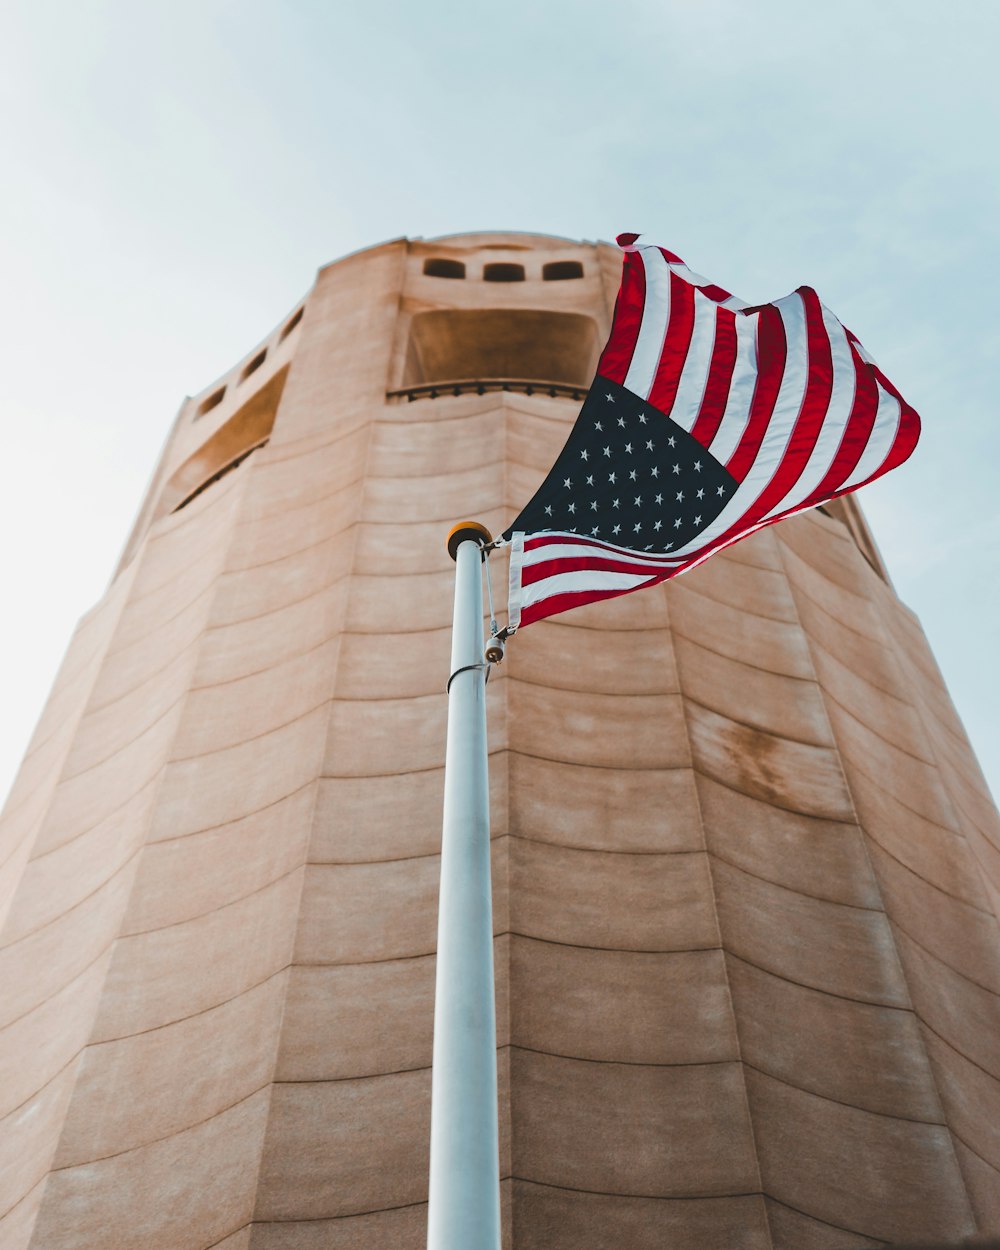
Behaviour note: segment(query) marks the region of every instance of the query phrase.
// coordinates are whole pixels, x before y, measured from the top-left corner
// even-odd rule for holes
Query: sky
[[[995,84],[1000,5],[988,0],[841,0],[836,6],[787,0],[673,0],[456,2],[196,0],[7,0],[0,12],[0,314],[3,452],[0,456],[1,656],[0,797],[6,794],[78,617],[103,595],[175,412],[186,394],[199,392],[273,328],[309,288],[321,264],[388,238],[499,229],[606,240],[627,229],[653,236],[704,275],[756,304],[808,283],[856,334],[923,418],[924,434],[912,461],[859,495],[901,598],[918,613],[995,794],[1000,793],[1000,587],[1000,423],[997,419],[997,223],[1000,219],[1000,92]]]

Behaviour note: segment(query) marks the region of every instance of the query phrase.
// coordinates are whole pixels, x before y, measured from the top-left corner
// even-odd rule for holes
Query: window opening
[[[267,349],[265,348],[252,359],[243,370],[240,377],[240,382],[243,382],[263,364],[267,355]]]
[[[425,275],[451,279],[464,279],[466,275],[466,267],[463,262],[446,258],[429,258],[424,261],[423,271]]]
[[[286,325],[280,334],[279,342],[284,341],[296,328],[302,320],[304,313],[304,307],[301,307],[294,315]]]
[[[579,261],[566,260],[551,262],[543,265],[542,272],[543,280],[548,281],[575,279],[584,277],[583,265]]]
[[[487,281],[500,282],[525,281],[525,270],[523,265],[506,262],[493,262],[485,265],[483,271],[483,279]]]
[[[195,419],[202,417],[221,403],[226,393],[226,387],[223,386],[206,398],[199,406],[195,415]]]

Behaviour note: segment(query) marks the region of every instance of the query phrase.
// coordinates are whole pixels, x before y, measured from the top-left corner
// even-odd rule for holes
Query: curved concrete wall
[[[293,332],[274,331],[265,361],[241,382],[246,361],[182,407],[114,585],[79,627],[1,822],[0,1243],[6,1250],[410,1249],[424,1246],[437,881],[452,569],[442,542],[449,523],[469,514],[500,530],[548,469],[579,407],[571,399],[513,392],[402,397],[410,318],[433,308],[536,309],[587,316],[604,337],[617,284],[617,249],[514,234],[386,244],[323,269]],[[1000,822],[920,630],[883,577],[855,504],[807,515],[761,533],[672,584],[539,623],[516,638],[489,686],[504,1232],[506,1248],[809,1250],[1000,1232]],[[172,514],[161,515],[170,479],[287,367],[269,443]],[[523,283],[483,283],[483,264],[514,259],[527,267]],[[466,280],[425,276],[424,260],[463,259]],[[544,282],[543,263],[580,260],[583,279]]]

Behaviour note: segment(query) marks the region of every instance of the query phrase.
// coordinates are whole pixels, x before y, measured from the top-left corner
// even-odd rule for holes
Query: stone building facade
[[[0,1246],[5,1250],[418,1250],[424,1240],[438,857],[453,568],[443,542],[451,522],[472,516],[499,532],[542,480],[573,420],[608,329],[621,261],[616,247],[506,233],[387,243],[326,266],[300,308],[224,376],[181,408],[114,581],[76,633],[0,823]],[[671,584],[538,623],[517,636],[489,685],[503,1215],[506,1250],[829,1250],[1000,1232],[1000,821],[916,619],[896,597],[857,506],[849,500],[765,530]]]

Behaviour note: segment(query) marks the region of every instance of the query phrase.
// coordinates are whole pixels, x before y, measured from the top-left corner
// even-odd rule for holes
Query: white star
[[[618,425],[623,428],[625,427],[625,421],[624,417],[618,417]]]
[[[603,455],[610,458],[611,452],[610,446],[606,446],[603,450]]]
[[[613,472],[609,474],[609,483],[614,484],[616,481],[616,474]]]
[[[632,454],[632,443],[627,443],[624,448],[627,453]]]
[[[575,514],[576,507],[575,503],[571,502],[568,506],[568,510],[571,514]]]
[[[594,526],[591,531],[592,536],[593,535],[597,535],[599,532],[599,528],[598,526]]]
[[[676,500],[679,502],[683,501],[684,497],[683,491],[677,493]]]
[[[552,514],[552,507],[553,506],[549,505],[545,507],[545,514],[551,516]]]
[[[662,494],[657,494],[655,497],[655,502],[658,504],[662,504],[662,500],[663,498]]]
[[[694,523],[695,525],[699,525],[702,519],[700,515],[699,515],[694,518]]]
[[[594,484],[594,480],[593,475],[589,475],[586,479],[586,484],[592,487]]]
[[[570,478],[564,479],[564,487],[569,488],[571,487],[572,483]]]
[[[594,428],[599,431],[603,431],[603,424],[599,421],[594,422]]]
[[[635,498],[634,502],[636,506],[641,506],[642,500],[641,494]]]
[[[674,524],[674,528],[679,528],[681,525],[681,520],[679,517],[675,520]]]
[[[641,529],[641,522],[637,522],[633,528],[634,532],[638,533]]]
[[[581,452],[581,459],[585,461],[589,459],[588,451],[584,448]]]
[[[672,448],[674,448],[676,444],[675,438],[671,435],[668,441],[668,445]]]
[[[674,544],[671,542],[665,544],[665,550],[669,551],[673,549]]]
[[[653,528],[657,532],[662,526],[662,521],[658,520],[654,524]]]
[[[700,500],[704,497],[704,493],[705,493],[703,489],[699,489],[696,494],[696,498]]]
[[[630,480],[635,481],[637,477],[637,471],[632,469],[629,473]]]
[[[614,403],[615,401],[613,394],[607,392],[606,396],[606,400],[610,403]]]
[[[693,467],[696,472],[700,472],[702,467],[702,463],[700,461],[696,461],[693,466]]]
[[[646,449],[653,450],[654,445],[652,440],[646,441]]]
[[[717,493],[720,497],[724,494],[725,490],[724,485],[720,485],[717,489]]]
[[[612,535],[616,535],[620,533],[621,527],[620,525],[615,525],[612,530]]]
[[[591,502],[590,507],[591,511],[596,511],[598,508],[598,504],[596,500]]]
[[[618,508],[620,504],[620,500],[616,498],[612,501],[612,505],[614,508]]]
[[[651,469],[651,474],[654,478],[658,477],[659,470],[657,466],[653,466],[652,471]]]
[[[639,420],[641,424],[647,424],[647,418],[644,414],[640,413],[639,416]]]
[[[680,473],[680,465],[675,463],[672,467],[672,471],[675,475]]]
[[[653,544],[651,543],[652,544],[647,544],[644,549],[646,551],[650,551],[652,548]]]

